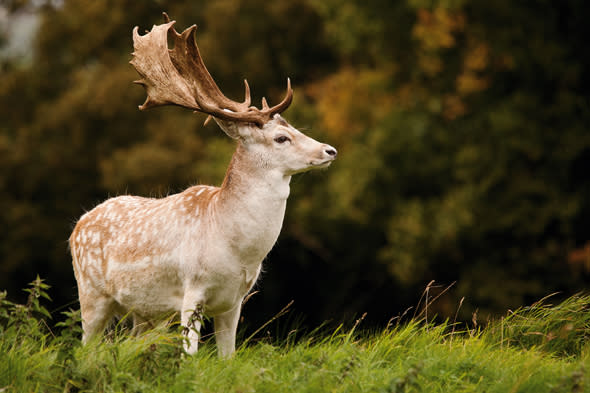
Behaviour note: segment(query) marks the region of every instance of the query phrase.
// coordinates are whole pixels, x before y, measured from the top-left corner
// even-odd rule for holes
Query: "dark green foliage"
[[[116,328],[106,335],[81,346],[79,311],[63,312],[65,319],[50,330],[43,302],[49,288],[40,280],[35,280],[26,291],[32,296],[26,304],[17,304],[2,298],[0,305],[0,389],[6,392],[222,392],[258,391],[263,392],[322,391],[341,392],[369,391],[382,393],[431,391],[542,392],[580,392],[589,390],[590,379],[587,373],[589,355],[587,338],[590,330],[585,312],[590,304],[590,297],[578,295],[554,306],[539,303],[509,313],[508,317],[492,322],[488,326],[475,328],[464,324],[435,324],[417,320],[402,322],[369,333],[363,329],[360,318],[350,330],[340,326],[333,330],[322,327],[296,338],[278,339],[263,331],[253,340],[241,344],[231,360],[218,359],[210,339],[203,344],[196,355],[188,356],[182,349],[183,340],[179,334],[164,324],[138,336],[131,335],[129,330]],[[568,334],[559,334],[565,328]]]
[[[487,332],[487,337],[494,341],[500,341],[502,345],[510,345],[519,348],[536,348],[563,356],[579,356],[588,343],[590,330],[589,297],[576,295],[556,305],[550,305],[539,302],[531,306],[520,308],[493,324]]]
[[[179,367],[183,352],[182,345],[183,339],[176,333],[163,326],[130,342],[128,330],[115,330],[110,340],[101,344],[99,339],[85,347],[81,347],[81,320],[79,310],[70,310],[62,313],[61,321],[50,327],[51,316],[41,303],[42,299],[50,300],[47,291],[50,287],[38,278],[24,291],[30,294],[26,304],[19,304],[6,300],[5,292],[0,299],[0,356],[3,360],[0,370],[0,387],[9,391],[21,392],[27,386],[42,386],[42,391],[64,391],[68,392],[91,391],[104,391],[114,385],[140,392],[147,385],[140,380],[159,377],[164,368],[171,378]],[[132,375],[124,371],[131,363],[134,367]]]
[[[7,295],[5,292],[0,293],[0,328],[3,334],[8,335],[25,336],[31,334],[36,338],[40,338],[45,334],[48,327],[44,318],[51,319],[50,313],[41,303],[41,299],[51,300],[47,292],[49,287],[38,275],[35,280],[29,284],[29,288],[23,289],[28,295],[26,304],[18,304],[6,299]]]

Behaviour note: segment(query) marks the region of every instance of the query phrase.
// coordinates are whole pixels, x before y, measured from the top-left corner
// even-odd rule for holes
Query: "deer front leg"
[[[183,303],[183,310],[181,316],[181,324],[183,327],[183,334],[187,337],[187,341],[185,343],[185,351],[191,355],[197,352],[200,336],[200,331],[203,321],[203,306],[200,300],[195,300],[191,301],[186,299]]]
[[[218,351],[219,356],[223,358],[229,358],[235,350],[235,344],[237,327],[241,309],[241,301],[235,308],[227,312],[214,317],[214,324],[215,334]]]

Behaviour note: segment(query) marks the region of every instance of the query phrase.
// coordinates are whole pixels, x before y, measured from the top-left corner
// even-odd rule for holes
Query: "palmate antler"
[[[287,91],[283,100],[275,106],[269,107],[263,98],[262,110],[251,105],[250,89],[245,79],[245,101],[240,103],[230,100],[220,90],[208,71],[200,55],[194,33],[198,26],[194,25],[186,29],[179,35],[173,26],[176,21],[170,21],[168,15],[164,12],[165,23],[161,25],[154,25],[151,31],[142,37],[138,33],[138,26],[133,31],[134,53],[131,63],[143,78],[135,82],[143,85],[147,92],[147,100],[138,108],[143,109],[164,105],[176,105],[202,112],[223,120],[252,123],[260,127],[272,119],[275,114],[283,112],[291,103],[293,94],[289,78],[287,82]],[[168,32],[172,29],[175,49],[168,50]]]

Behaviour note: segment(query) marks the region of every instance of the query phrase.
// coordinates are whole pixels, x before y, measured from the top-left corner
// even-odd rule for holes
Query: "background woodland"
[[[431,279],[444,286],[457,282],[433,310],[442,316],[453,316],[464,296],[460,317],[469,319],[475,310],[485,319],[558,291],[567,296],[587,289],[590,281],[590,52],[588,48],[590,2],[579,0],[516,2],[508,0],[369,0],[71,1],[4,0],[0,47],[8,46],[17,17],[27,13],[39,15],[32,45],[19,53],[0,51],[0,284],[15,299],[26,295],[20,290],[38,274],[47,279],[55,305],[75,304],[77,293],[66,241],[78,216],[112,195],[133,194],[156,197],[174,193],[196,183],[220,184],[235,145],[214,124],[203,126],[205,116],[176,108],[162,108],[141,112],[136,108],[146,99],[144,89],[131,83],[138,76],[130,64],[132,47],[131,30],[136,24],[141,32],[162,21],[161,11],[167,11],[179,31],[196,22],[198,43],[209,70],[227,96],[241,101],[244,77],[248,79],[256,103],[265,95],[272,104],[281,98],[288,75],[295,90],[294,102],[284,116],[298,129],[339,149],[339,159],[327,170],[294,177],[283,232],[265,265],[257,293],[244,308],[245,319],[253,324],[269,319],[293,298],[295,311],[310,325],[343,320],[368,312],[367,320],[380,325],[414,304]]]

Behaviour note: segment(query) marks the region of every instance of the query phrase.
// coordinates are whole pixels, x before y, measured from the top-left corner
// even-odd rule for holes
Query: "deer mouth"
[[[314,168],[326,168],[330,166],[333,160],[334,159],[329,159],[319,162],[310,162],[310,166]]]

